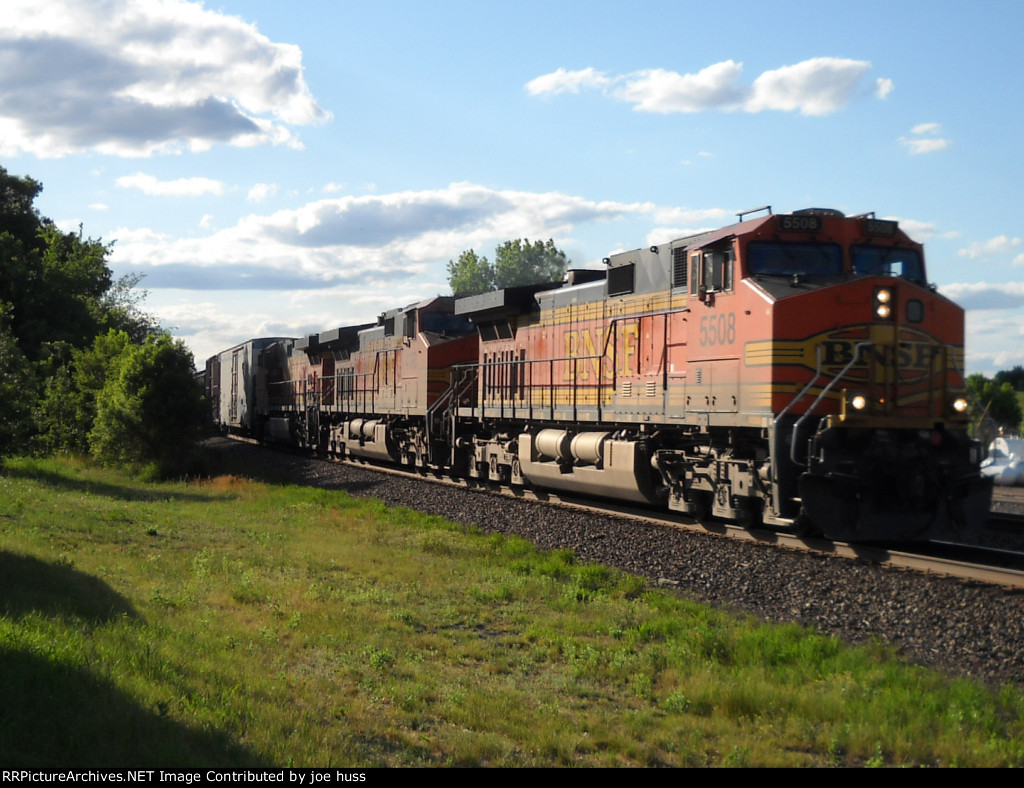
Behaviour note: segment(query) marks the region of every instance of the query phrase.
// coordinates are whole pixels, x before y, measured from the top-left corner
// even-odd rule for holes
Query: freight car
[[[800,531],[814,528],[833,538],[855,541],[967,538],[986,520],[992,485],[979,472],[982,448],[969,437],[963,358],[963,311],[926,283],[923,250],[893,222],[818,208],[777,215],[765,208],[731,226],[607,257],[605,271],[573,271],[566,282],[506,289],[456,300],[437,299],[383,314],[377,324],[263,347],[267,397],[255,430],[262,435],[324,451],[398,462],[482,479],[604,496],[710,517]]]

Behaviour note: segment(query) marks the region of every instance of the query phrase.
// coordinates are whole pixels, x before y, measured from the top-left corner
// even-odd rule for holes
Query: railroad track
[[[817,538],[799,537],[766,529],[748,529],[722,522],[701,523],[674,513],[638,509],[615,502],[581,498],[554,492],[502,487],[497,484],[381,465],[361,459],[328,459],[316,457],[319,461],[341,464],[377,473],[419,479],[428,483],[446,485],[524,500],[534,501],[726,538],[775,546],[784,549],[820,554],[839,559],[861,561],[889,568],[1013,589],[1024,589],[1024,552],[988,547],[940,542],[922,543],[911,548],[871,544],[853,544]],[[990,527],[1010,529],[1024,528],[1024,515],[993,511]],[[246,438],[234,438],[243,442],[256,443]]]
[[[642,512],[617,504],[549,494],[538,495],[530,491],[517,493],[502,489],[493,489],[495,493],[536,499],[570,507],[623,517],[696,532],[713,534],[732,539],[774,545],[781,548],[823,554],[843,559],[864,561],[893,568],[999,586],[1011,589],[1024,589],[1024,552],[981,546],[939,542],[922,543],[911,550],[883,545],[853,544],[818,538],[801,537],[766,529],[748,529],[726,523],[700,523],[677,515],[658,512]],[[998,515],[1000,523],[1010,527],[1024,527],[1024,515]]]

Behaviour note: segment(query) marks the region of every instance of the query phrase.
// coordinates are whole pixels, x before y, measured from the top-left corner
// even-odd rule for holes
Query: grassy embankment
[[[148,484],[72,462],[9,461],[0,471],[0,759],[6,768],[21,766],[294,765],[298,766],[449,765],[1024,765],[1024,692],[1014,687],[997,692],[894,662],[882,648],[856,649],[794,627],[767,626],[710,610],[600,566],[576,564],[568,552],[538,553],[526,542],[474,532],[435,518],[332,492],[260,484],[228,476],[203,484]]]

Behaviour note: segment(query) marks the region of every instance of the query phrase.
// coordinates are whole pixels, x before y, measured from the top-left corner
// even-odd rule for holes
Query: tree
[[[46,360],[46,343],[65,342],[76,348],[88,347],[94,336],[110,327],[131,328],[134,336],[154,327],[141,314],[123,286],[116,287],[106,261],[111,247],[97,239],[85,238],[81,227],[75,232],[61,232],[51,220],[39,215],[32,203],[43,187],[32,179],[13,176],[0,166],[0,303],[8,303],[8,323],[24,355],[31,361]],[[130,277],[118,281],[119,285],[135,285],[139,279]]]
[[[546,243],[538,241],[531,244],[526,238],[503,242],[496,250],[495,261],[492,265],[486,257],[478,256],[472,248],[462,252],[457,261],[448,261],[449,285],[455,295],[466,295],[521,285],[561,281],[569,264],[566,254],[555,247],[553,240],[549,239]]]
[[[6,234],[22,243],[27,248],[35,248],[37,244],[37,233],[43,221],[32,204],[42,190],[42,185],[30,178],[20,178],[9,174],[5,168],[0,167],[0,235]]]
[[[150,315],[142,310],[141,303],[148,295],[148,291],[137,289],[145,274],[128,273],[115,280],[101,298],[99,304],[101,324],[107,329],[111,329],[127,333],[135,343],[142,343],[148,337],[158,335],[161,331],[157,321]]]
[[[15,337],[8,327],[4,307],[0,303],[0,457],[23,452],[33,431],[32,412],[36,397],[36,379],[30,364],[21,351]]]
[[[96,337],[90,347],[83,349],[70,349],[66,347],[49,347],[51,357],[60,363],[47,377],[36,420],[39,432],[35,445],[45,453],[62,452],[86,454],[90,449],[89,434],[95,423],[97,408],[97,398],[106,385],[108,376],[118,369],[122,357],[132,345],[132,338],[127,332],[111,330]]]
[[[184,472],[205,419],[201,388],[194,379],[192,353],[158,329],[156,322],[138,307],[144,295],[135,289],[141,277],[130,274],[115,280],[106,262],[112,247],[99,240],[85,237],[80,226],[77,232],[64,232],[32,206],[42,187],[32,179],[12,176],[0,166],[0,454],[27,450],[89,452],[103,462],[142,466],[151,464],[161,475]]]
[[[995,382],[1001,384],[1008,383],[1017,391],[1024,391],[1024,368],[1018,365],[1011,370],[997,372],[995,376]]]
[[[478,256],[472,248],[461,253],[457,261],[448,261],[448,278],[453,294],[458,295],[471,295],[494,289],[494,270],[487,258]]]
[[[526,239],[507,241],[496,249],[494,269],[495,273],[495,284],[498,289],[521,285],[557,281],[561,281],[568,266],[568,261],[564,252],[556,248],[551,238],[545,243],[538,240],[532,244]]]
[[[34,261],[20,298],[20,308],[15,304],[15,326],[23,349],[30,358],[42,358],[44,342],[65,341],[76,347],[85,347],[102,328],[104,310],[101,301],[112,285],[112,274],[106,263],[109,247],[98,240],[84,238],[81,229],[76,233],[64,233],[51,226],[39,230],[43,248]]]
[[[988,416],[1001,426],[1015,431],[1020,429],[1024,416],[1015,391],[1010,383],[999,383],[980,374],[973,374],[968,377],[967,384],[976,404],[973,415],[977,421]]]

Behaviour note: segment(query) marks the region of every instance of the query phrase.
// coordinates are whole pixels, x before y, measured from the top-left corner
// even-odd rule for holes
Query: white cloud
[[[615,99],[633,104],[637,111],[664,113],[692,113],[710,110],[759,112],[767,110],[797,111],[805,115],[825,115],[842,109],[862,92],[862,80],[872,65],[867,61],[822,57],[764,72],[749,87],[741,82],[743,64],[729,60],[710,65],[696,73],[681,74],[663,69],[644,70],[616,76],[609,76],[592,68],[575,71],[562,69],[536,78],[525,85],[528,93],[536,96],[579,92],[584,89],[599,90]],[[884,99],[894,87],[890,79],[878,79],[874,94]]]
[[[657,245],[726,225],[735,221],[736,211],[721,209],[657,208],[652,213],[652,219],[660,225],[648,232],[645,239],[645,245]]]
[[[118,244],[125,244],[138,246],[145,245],[151,245],[155,246],[170,242],[170,237],[165,234],[159,233],[149,228],[119,228],[111,233],[113,238],[117,239]]]
[[[6,0],[0,7],[0,156],[26,152],[42,157],[56,157],[90,150],[118,156],[149,156],[155,153],[208,149],[216,143],[244,146],[271,143],[299,146],[288,126],[324,121],[330,116],[318,106],[303,78],[301,51],[295,46],[273,42],[244,20],[206,9],[201,3],[179,0]]]
[[[814,116],[830,114],[846,106],[856,94],[862,78],[872,66],[869,62],[835,58],[814,58],[797,64],[766,72],[757,78],[753,85],[753,93],[746,104],[747,111],[754,112],[767,109],[787,111],[798,111],[802,114]]]
[[[536,78],[527,83],[526,90],[532,95],[556,95],[564,93],[579,93],[582,88],[590,89],[603,88],[609,85],[611,81],[602,73],[591,68],[575,71],[570,71],[560,68],[554,72]]]
[[[443,275],[445,263],[469,247],[485,252],[508,238],[552,239],[562,248],[571,248],[573,236],[585,225],[674,223],[718,226],[729,219],[725,209],[675,208],[647,202],[628,203],[590,200],[559,192],[540,193],[494,189],[464,181],[438,189],[316,199],[295,209],[251,214],[227,229],[208,229],[200,236],[169,237],[147,228],[121,229],[109,234],[115,242],[109,261],[116,274],[131,271],[146,275],[147,308],[189,345],[199,360],[253,336],[296,336],[374,319],[382,309],[419,300],[449,290]],[[589,264],[583,255],[573,254],[574,266]]]
[[[145,230],[117,232],[111,261],[121,267],[147,270],[149,287],[189,287],[197,289],[298,289],[322,287],[329,283],[377,281],[392,286],[395,279],[422,274],[429,267],[456,257],[462,249],[495,243],[514,237],[563,239],[580,223],[613,220],[639,215],[653,215],[657,207],[650,203],[596,202],[565,194],[500,191],[469,183],[455,183],[444,189],[316,200],[296,209],[246,217],[235,225],[201,238],[166,239]]]
[[[109,205],[102,203],[94,203],[87,206],[92,210],[100,212],[105,212],[109,210]]]
[[[945,149],[950,144],[949,140],[937,138],[933,139],[917,139],[900,137],[898,141],[909,148],[911,155],[917,155],[935,152]]]
[[[77,233],[84,223],[79,218],[53,219],[55,225],[61,232],[68,233]]]
[[[666,224],[677,224],[690,226],[697,225],[707,225],[722,226],[732,223],[737,212],[723,209],[661,208],[654,211],[654,220],[659,223]]]
[[[940,292],[957,303],[965,309],[972,310],[987,310],[1024,308],[1024,282],[989,283],[985,282],[963,282],[944,285],[940,286]]]
[[[975,310],[967,312],[966,327],[967,371],[971,373],[980,372],[991,375],[997,371],[1011,368],[1022,364],[1022,352],[1024,336],[1021,305],[1024,299],[1018,298],[1016,307],[1003,308],[997,307],[992,311]]]
[[[675,72],[659,69],[637,72],[623,80],[622,86],[615,89],[614,97],[635,105],[634,110],[661,113],[692,113],[714,108],[724,110],[735,109],[743,100],[745,91],[738,82],[743,66],[730,60],[710,66],[695,74],[681,75]]]
[[[929,239],[935,234],[936,230],[934,223],[926,222],[913,219],[906,219],[893,216],[886,216],[885,219],[890,220],[897,221],[901,230],[902,230],[911,238],[919,243],[923,243]]]
[[[277,184],[258,183],[249,189],[247,196],[248,202],[260,203],[277,193],[278,189]]]
[[[1005,235],[999,235],[986,241],[971,243],[965,248],[958,251],[958,255],[973,259],[1011,253],[1021,245],[1021,238],[1011,238]]]
[[[225,188],[223,182],[201,177],[184,178],[168,181],[161,181],[154,176],[142,173],[137,173],[130,176],[119,177],[116,181],[116,185],[122,188],[131,188],[140,190],[147,195],[156,196],[197,196],[205,194],[222,195]]]
[[[909,149],[910,155],[920,155],[939,151],[949,147],[950,140],[938,136],[941,132],[941,124],[930,122],[915,125],[910,131],[915,137],[901,137],[897,140]]]

